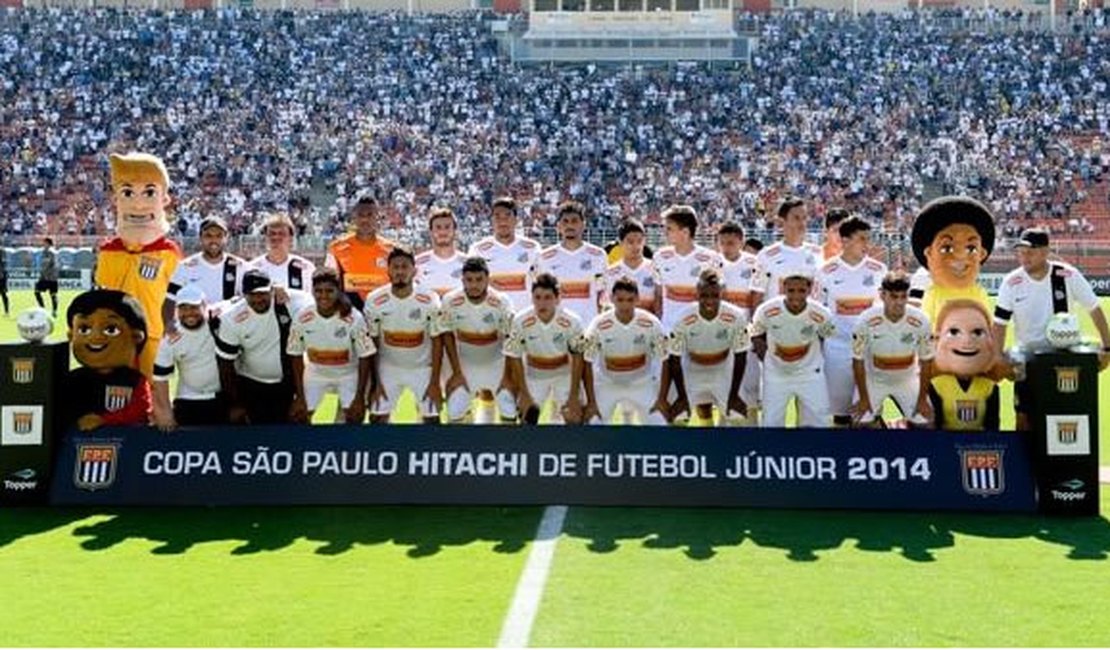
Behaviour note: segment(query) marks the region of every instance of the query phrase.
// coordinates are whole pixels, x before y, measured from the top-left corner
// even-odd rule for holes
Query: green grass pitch
[[[1007,646],[1011,645],[1110,646],[1110,523],[1106,519],[1070,520],[1008,515],[671,509],[570,508],[530,640],[536,646],[696,646],[775,645]],[[235,646],[488,646],[496,643],[542,510],[538,508],[343,507],[339,508],[23,509],[0,511],[0,646]],[[34,303],[29,291],[14,294],[13,313]],[[14,339],[14,320],[0,319],[0,340]],[[1101,379],[1102,395],[1110,394],[1106,372]]]

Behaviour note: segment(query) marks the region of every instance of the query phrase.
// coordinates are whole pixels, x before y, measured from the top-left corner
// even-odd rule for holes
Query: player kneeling
[[[632,278],[624,277],[613,284],[610,298],[613,308],[595,317],[586,330],[583,347],[583,380],[587,401],[583,418],[593,424],[610,423],[619,407],[625,414],[627,424],[630,415],[647,425],[663,425],[667,423],[666,387],[658,380],[660,367],[666,359],[666,340],[660,321],[648,311],[636,307],[639,298],[637,284]]]
[[[675,384],[678,396],[671,410],[675,419],[689,419],[691,406],[716,406],[722,420],[734,424],[740,424],[747,415],[747,404],[740,398],[740,386],[745,373],[747,353],[750,349],[747,319],[741,309],[722,300],[721,276],[716,270],[708,269],[700,274],[697,287],[697,304],[688,308],[681,314],[670,339],[671,379]]]
[[[551,399],[555,407],[551,420],[553,424],[582,422],[582,407],[579,394],[582,374],[581,346],[583,330],[579,318],[559,305],[559,281],[551,274],[543,273],[535,278],[531,291],[533,305],[516,315],[504,347],[506,362],[506,385],[516,397],[518,409],[527,423],[537,423],[541,408]],[[503,414],[509,405],[501,404]]]
[[[371,357],[377,352],[364,318],[347,303],[342,294],[338,272],[330,268],[323,268],[315,271],[312,277],[312,291],[316,305],[306,307],[296,314],[292,323],[286,352],[292,360],[294,381],[297,389],[291,418],[294,422],[309,423],[323,398],[329,391],[337,394],[345,423],[360,424],[365,416],[365,397],[372,369]]]
[[[438,424],[442,399],[441,382],[442,341],[440,301],[434,290],[414,286],[413,280],[416,272],[414,253],[408,248],[397,244],[390,252],[387,259],[387,269],[391,284],[380,287],[367,296],[365,311],[367,326],[379,353],[372,358],[377,361],[376,383],[370,399],[374,423],[388,422],[404,389],[410,389],[418,401],[425,424]]]
[[[505,364],[503,352],[503,343],[510,330],[513,320],[513,311],[508,297],[489,287],[489,268],[485,258],[469,257],[462,264],[462,288],[447,293],[443,300],[442,317],[442,328],[445,333],[445,346],[452,369],[452,376],[447,380],[446,390],[448,418],[452,421],[463,421],[470,414],[472,402],[477,399],[479,403],[473,421],[480,424],[493,423],[494,393],[502,384]],[[508,413],[502,413],[502,417],[516,417],[516,410],[513,404]]]
[[[914,425],[926,425],[931,420],[932,410],[928,395],[934,351],[928,317],[919,309],[908,306],[910,282],[903,272],[890,272],[882,280],[880,291],[881,304],[863,311],[853,333],[853,373],[859,401],[853,410],[856,422],[868,427],[879,421],[885,400],[891,398],[904,416]]]
[[[750,334],[753,348],[763,362],[763,427],[785,427],[788,402],[794,397],[798,412],[798,425],[802,427],[828,427],[831,423],[828,389],[824,373],[823,341],[835,333],[830,311],[809,297],[814,282],[811,269],[800,267],[783,273],[782,288],[783,294],[761,304],[754,315]]]

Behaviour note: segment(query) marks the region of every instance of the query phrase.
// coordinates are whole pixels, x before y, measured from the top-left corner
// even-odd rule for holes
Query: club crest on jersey
[[[700,266],[693,266],[690,271],[690,276],[695,278],[699,277],[702,270]]]
[[[647,276],[641,283],[642,287],[647,290],[653,290],[655,285],[653,278]]]
[[[973,495],[988,496],[1001,494],[1005,489],[1003,462],[1003,450],[960,449],[963,488],[966,492]]]
[[[235,281],[237,275],[233,272],[229,272],[225,274],[224,279],[227,282],[231,282]]]
[[[584,271],[591,269],[592,264],[591,260],[587,259],[581,262],[579,268]]]
[[[459,267],[451,272],[450,276],[454,279],[459,279],[462,275],[462,271],[461,267]]]
[[[869,287],[874,286],[875,282],[875,275],[869,275],[864,278],[862,283],[864,287],[865,286]]]
[[[913,343],[914,339],[913,333],[904,333],[900,338],[901,343],[905,344],[909,344]]]
[[[340,339],[344,338],[348,335],[348,331],[346,327],[340,327],[335,330],[334,335],[336,338]]]
[[[556,344],[564,342],[566,337],[564,333],[560,332],[555,334],[552,340]]]
[[[1061,393],[1069,394],[1078,392],[1080,383],[1079,376],[1079,367],[1055,367],[1057,391]]]
[[[12,374],[12,382],[15,384],[31,384],[34,380],[35,358],[11,358]]]
[[[646,339],[644,334],[639,334],[634,337],[633,343],[637,345],[641,345],[645,343]]]
[[[528,254],[526,253],[521,253],[517,258],[517,262],[520,263],[526,263],[528,260]]]
[[[977,421],[979,406],[978,401],[974,400],[957,400],[956,405],[956,415],[958,420],[962,422],[969,423]]]
[[[146,256],[141,256],[138,271],[141,278],[148,280],[153,280],[157,278],[162,265],[161,258]]]
[[[814,325],[805,325],[801,330],[801,334],[804,336],[812,336],[815,331]]]
[[[133,388],[128,386],[116,386],[108,385],[105,390],[105,409],[110,412],[119,411],[129,403],[131,399]]]
[[[93,491],[109,487],[114,483],[119,454],[119,444],[86,444],[78,446],[74,474],[74,483],[77,488]]]
[[[419,321],[421,318],[421,311],[419,308],[415,308],[408,313],[408,317],[410,320]]]
[[[728,331],[722,329],[717,332],[715,336],[716,339],[721,340],[727,339],[728,335]]]
[[[483,316],[482,321],[483,323],[490,324],[494,323],[497,317],[492,313],[488,313]]]

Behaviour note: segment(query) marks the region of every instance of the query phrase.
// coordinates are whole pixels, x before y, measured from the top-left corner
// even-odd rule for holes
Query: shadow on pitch
[[[73,524],[94,514],[92,510],[80,508],[33,507],[0,508],[0,549],[24,538],[44,533]]]
[[[522,551],[533,536],[541,510],[533,508],[331,507],[289,507],[285,508],[131,508],[97,512],[111,518],[74,529],[72,534],[81,540],[80,547],[90,551],[106,550],[128,541],[143,540],[157,543],[150,553],[162,555],[182,554],[205,543],[237,542],[230,554],[243,555],[280,551],[302,540],[316,546],[315,553],[322,555],[338,555],[360,546],[390,544],[402,548],[409,558],[433,556],[448,548],[490,542],[495,553],[514,553]]]
[[[693,561],[713,558],[719,549],[747,544],[783,550],[787,559],[800,562],[818,562],[822,553],[847,546],[864,551],[894,553],[914,562],[937,561],[936,551],[955,546],[956,535],[998,539],[1034,539],[1065,548],[1067,558],[1079,560],[1106,560],[1110,555],[1110,522],[1106,519],[1060,519],[1035,516],[864,512],[700,509],[634,509],[572,508],[563,532],[566,536],[585,540],[588,550],[599,553],[613,552],[623,545],[638,545],[647,549],[680,550]]]

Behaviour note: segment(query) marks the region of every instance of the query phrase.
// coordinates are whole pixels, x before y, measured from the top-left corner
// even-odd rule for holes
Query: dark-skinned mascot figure
[[[171,200],[169,193],[170,181],[165,165],[158,157],[143,153],[131,153],[124,155],[113,154],[110,158],[112,201],[116,217],[116,236],[101,244],[98,250],[94,283],[98,288],[119,290],[131,295],[142,305],[146,320],[147,339],[142,348],[136,367],[149,379],[152,374],[154,361],[164,330],[163,308],[169,283],[181,256],[180,247],[166,236],[169,225],[165,212]]]
[[[68,335],[73,354],[81,366],[70,371],[66,379],[66,398],[67,426],[76,425],[81,431],[90,431],[106,425],[144,425],[148,423],[152,402],[150,385],[146,377],[135,368],[137,358],[151,342],[147,337],[147,324],[143,308],[135,298],[121,291],[96,289],[77,295],[67,310]]]

